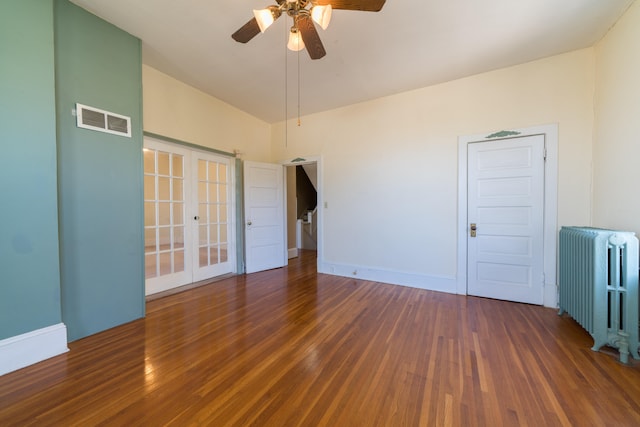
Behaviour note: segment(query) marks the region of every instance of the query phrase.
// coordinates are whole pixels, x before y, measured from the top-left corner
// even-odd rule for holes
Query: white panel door
[[[544,135],[531,136],[496,141],[472,143],[468,145],[468,284],[468,294],[478,296],[535,304],[543,304],[543,265],[544,161]]]
[[[193,181],[197,186],[193,199],[193,212],[197,212],[193,217],[193,241],[194,255],[193,260],[194,282],[232,272],[235,265],[235,248],[232,229],[232,190],[231,167],[229,158],[201,152],[194,151],[192,155],[192,167]]]
[[[287,257],[285,241],[284,192],[283,166],[279,165],[253,162],[246,161],[244,165],[245,224],[246,273],[250,273],[284,266],[287,262]]]

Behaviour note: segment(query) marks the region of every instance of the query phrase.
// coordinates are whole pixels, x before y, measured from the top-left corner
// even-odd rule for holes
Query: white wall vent
[[[96,108],[87,106],[76,102],[76,109],[77,127],[109,133],[129,137],[131,137],[131,121],[130,117],[125,116],[113,113]]]

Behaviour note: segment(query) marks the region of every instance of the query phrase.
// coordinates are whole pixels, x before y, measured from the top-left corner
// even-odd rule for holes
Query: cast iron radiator
[[[638,241],[634,233],[584,227],[562,227],[559,234],[559,314],[567,313],[592,335],[594,342],[592,350],[598,351],[604,344],[619,349],[621,363],[628,363],[628,354],[638,360],[638,335],[639,331],[638,316],[639,295],[638,290],[638,266],[639,262]]]

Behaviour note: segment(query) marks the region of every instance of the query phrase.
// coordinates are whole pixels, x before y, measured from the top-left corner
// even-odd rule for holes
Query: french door
[[[229,158],[166,143],[150,138],[144,138],[144,210],[146,295],[152,294],[197,281],[232,272],[235,265],[235,251],[233,214],[234,210],[232,163]]]

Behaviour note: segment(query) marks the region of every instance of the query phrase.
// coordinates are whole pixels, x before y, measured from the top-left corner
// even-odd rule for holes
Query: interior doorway
[[[320,219],[321,215],[320,194],[319,164],[317,160],[304,161],[285,163],[286,193],[287,243],[288,259],[297,257],[301,251],[318,254],[321,236],[320,231]]]

